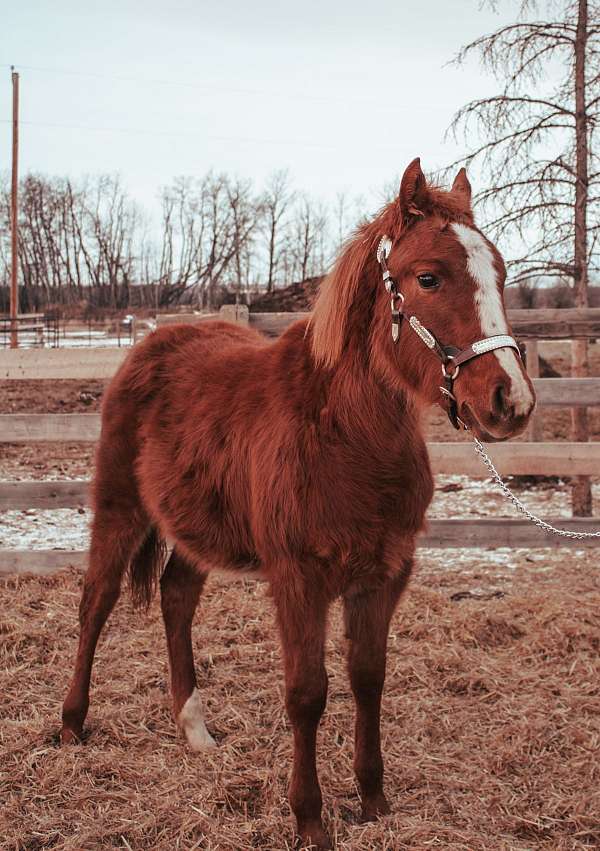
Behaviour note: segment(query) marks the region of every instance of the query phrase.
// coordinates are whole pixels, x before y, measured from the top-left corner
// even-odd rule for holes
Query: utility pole
[[[18,306],[18,136],[19,124],[18,120],[19,98],[19,75],[11,65],[13,101],[12,130],[12,174],[11,197],[11,288],[10,292],[11,348],[16,348],[18,344],[18,330],[17,326]]]

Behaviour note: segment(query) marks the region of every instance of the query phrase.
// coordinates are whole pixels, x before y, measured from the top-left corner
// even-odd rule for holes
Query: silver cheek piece
[[[390,238],[384,235],[380,240],[377,249],[377,259],[380,264],[388,258],[391,252],[392,242]]]

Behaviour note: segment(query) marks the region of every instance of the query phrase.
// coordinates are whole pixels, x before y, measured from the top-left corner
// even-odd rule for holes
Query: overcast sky
[[[202,174],[211,168],[252,178],[259,185],[272,170],[289,167],[295,186],[329,202],[339,190],[364,195],[370,204],[414,156],[420,155],[427,171],[443,166],[465,152],[463,146],[443,140],[454,111],[468,100],[498,88],[475,64],[461,69],[446,66],[462,44],[515,18],[516,3],[505,0],[496,14],[476,0],[422,0],[418,2],[347,0],[306,0],[290,3],[273,0],[189,0],[172,2],[108,0],[99,3],[82,0],[20,0],[10,6],[4,1],[0,36],[0,169],[10,167],[11,62],[21,74],[21,170],[76,176],[96,172],[120,172],[131,194],[147,207],[154,206],[158,188],[177,174]]]

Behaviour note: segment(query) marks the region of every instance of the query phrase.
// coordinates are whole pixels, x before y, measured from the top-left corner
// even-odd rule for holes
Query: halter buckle
[[[452,381],[453,381],[457,378],[460,371],[460,365],[455,365],[452,372],[448,372],[446,368],[447,364],[454,360],[453,356],[448,356],[448,360],[446,363],[442,362],[441,368],[443,377]]]
[[[385,288],[388,294],[396,295],[398,292],[396,283],[388,269],[383,274],[383,280]]]

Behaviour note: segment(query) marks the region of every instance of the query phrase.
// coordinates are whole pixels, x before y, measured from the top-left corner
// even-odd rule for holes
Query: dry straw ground
[[[442,571],[427,570],[427,553],[393,623],[383,724],[388,793],[394,814],[371,826],[357,824],[358,803],[352,773],[352,704],[346,681],[338,610],[333,612],[328,653],[330,698],[319,738],[320,767],[328,824],[339,849],[456,849],[505,851],[600,848],[600,583],[595,556],[560,553],[544,561],[522,561],[503,575],[500,567],[487,572],[485,553],[475,554],[471,572],[452,567],[452,553]],[[221,746],[209,755],[191,754],[177,735],[170,714],[164,639],[156,601],[147,615],[132,612],[130,601],[123,596],[102,640],[97,659],[87,740],[82,746],[57,748],[58,715],[74,655],[80,575],[68,572],[45,578],[4,579],[0,588],[1,707],[0,748],[0,845],[3,849],[81,851],[109,848],[163,851],[175,849],[288,849],[294,841],[285,792],[290,759],[290,735],[283,711],[279,651],[265,587],[212,580],[199,610],[194,631],[198,670],[210,726]]]

